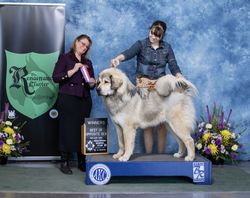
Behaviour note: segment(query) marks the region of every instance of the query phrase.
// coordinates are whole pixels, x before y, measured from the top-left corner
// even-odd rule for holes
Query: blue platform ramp
[[[152,154],[148,155],[142,154],[134,154],[129,161],[125,162],[121,162],[112,158],[112,155],[108,154],[106,155],[95,155],[87,156],[86,165],[86,184],[89,185],[93,184],[96,185],[103,185],[113,181],[109,179],[115,176],[121,177],[121,183],[122,181],[122,177],[127,176],[182,176],[190,178],[193,183],[198,184],[212,184],[212,165],[210,161],[205,158],[201,156],[196,156],[195,161],[191,162],[185,162],[183,158],[179,159],[175,158],[171,155],[163,154]]]

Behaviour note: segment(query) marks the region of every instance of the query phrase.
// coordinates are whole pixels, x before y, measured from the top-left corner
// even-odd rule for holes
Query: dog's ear
[[[119,88],[123,83],[123,82],[121,78],[117,78],[117,77],[111,75],[110,77],[111,81],[111,89],[115,90]]]

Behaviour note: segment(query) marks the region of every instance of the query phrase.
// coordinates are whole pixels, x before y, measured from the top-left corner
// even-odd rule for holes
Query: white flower
[[[198,126],[199,128],[203,128],[205,126],[205,122],[201,122]]]
[[[211,135],[215,137],[219,135],[216,133],[211,133]]]
[[[12,122],[8,121],[6,121],[5,124],[9,126],[12,126]]]
[[[238,144],[237,146],[236,144],[231,147],[231,148],[233,151],[237,151],[238,149]]]
[[[202,147],[202,144],[200,143],[199,142],[196,146],[199,151]]]
[[[8,145],[12,145],[13,143],[12,139],[7,139],[6,142]]]
[[[19,128],[16,126],[12,127],[16,130]]]
[[[208,123],[207,123],[205,127],[208,129],[212,129],[212,124]]]
[[[234,133],[233,132],[231,137],[234,139],[236,138],[236,134]]]
[[[16,150],[15,146],[11,146],[11,150],[13,151],[17,151]]]

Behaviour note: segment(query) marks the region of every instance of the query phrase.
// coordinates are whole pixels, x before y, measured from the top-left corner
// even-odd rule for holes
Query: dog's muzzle
[[[97,91],[98,96],[101,96],[101,92],[100,88],[96,88],[96,93]]]
[[[101,91],[99,86],[100,84],[99,78],[96,83],[96,90],[99,97],[101,95],[100,92]]]

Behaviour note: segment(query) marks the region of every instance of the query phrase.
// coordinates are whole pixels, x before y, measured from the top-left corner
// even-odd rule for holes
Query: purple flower
[[[231,156],[233,160],[236,160],[238,156],[237,153],[233,153],[235,152],[231,153]]]
[[[16,141],[19,142],[21,138],[21,136],[18,132],[15,137]]]
[[[4,117],[4,112],[1,112],[0,115],[0,123],[3,121]]]
[[[7,118],[9,107],[9,103],[5,103],[4,116],[4,120],[7,120]]]
[[[226,121],[226,123],[228,123],[232,112],[232,110],[231,108],[228,116],[228,117]]]
[[[204,131],[204,128],[200,128],[199,131],[201,133],[205,132]]]
[[[205,151],[206,154],[209,155],[211,154],[211,152],[210,148],[206,148]]]
[[[210,124],[212,121],[212,119],[211,114],[210,114],[208,105],[206,106],[207,110],[208,120]]]
[[[201,132],[197,132],[199,133],[195,133],[195,139],[197,139],[197,140],[201,137],[203,133]]]
[[[223,129],[224,127],[224,122],[223,124],[224,118],[224,113],[225,112],[221,111],[221,117],[220,122],[218,127],[220,128],[218,129]]]
[[[221,145],[222,142],[220,138],[217,138],[215,141],[216,146],[217,145]]]
[[[27,147],[24,147],[23,150],[23,152],[28,152],[28,151]]]
[[[0,147],[2,147],[4,143],[1,139],[0,142]]]

